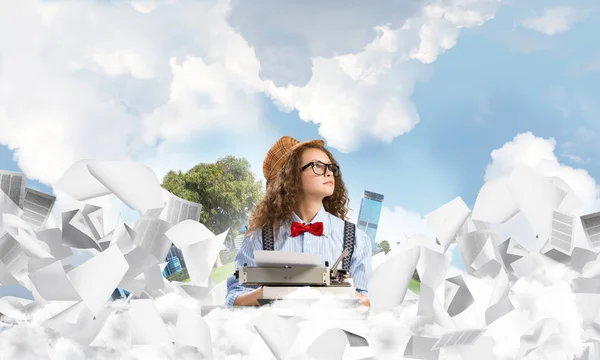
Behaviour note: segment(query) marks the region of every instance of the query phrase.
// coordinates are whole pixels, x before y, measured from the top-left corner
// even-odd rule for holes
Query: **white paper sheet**
[[[155,173],[148,167],[144,165],[130,162],[121,161],[90,162],[86,165],[89,171],[99,182],[113,193],[130,208],[138,211],[141,215],[148,210],[164,207],[161,188]]]
[[[25,191],[26,177],[24,173],[20,172],[16,172],[4,170],[0,170],[0,191],[4,193],[11,199],[13,203],[17,204],[19,208],[23,209],[24,203]]]
[[[202,286],[207,286],[211,271],[225,239],[230,229],[212,238],[196,242],[190,245],[186,245],[181,249],[185,259],[193,259],[195,260],[186,262],[187,267],[190,278],[190,283]]]
[[[292,347],[300,331],[297,325],[291,321],[275,315],[268,311],[265,311],[253,321],[255,329],[272,352],[277,360],[283,360]]]
[[[508,176],[502,176],[486,181],[479,192],[474,206],[471,219],[491,223],[504,223],[519,212],[519,208],[507,186],[508,180]]]
[[[82,300],[64,271],[61,261],[55,261],[50,264],[30,274],[29,277],[37,290],[41,297],[48,301],[80,301]]]
[[[96,316],[98,315],[105,304],[128,270],[129,266],[123,255],[118,248],[113,246],[70,271],[68,276],[72,284],[91,312]]]
[[[95,239],[87,223],[87,221],[79,209],[72,210],[62,213],[62,226],[63,240],[65,244],[73,248],[82,249],[93,249],[99,251],[103,251]]]
[[[172,339],[163,320],[154,305],[152,300],[148,299],[135,299],[130,301],[131,331],[132,345],[172,344]]]
[[[68,168],[59,180],[53,184],[54,188],[68,195],[78,201],[83,201],[109,194],[112,192],[95,178],[89,171],[87,165],[98,162],[86,159],[78,161]]]
[[[559,207],[566,195],[566,192],[555,185],[549,180],[543,177],[531,168],[524,165],[518,165],[509,177],[508,187],[519,208],[538,237],[542,244],[548,239],[550,231],[549,225],[552,217],[552,212]]]
[[[254,255],[255,265],[263,267],[272,267],[289,265],[302,266],[324,266],[320,255],[315,254],[292,252],[274,251],[254,250]],[[334,264],[330,264],[331,267]]]
[[[51,254],[55,259],[60,260],[64,259],[74,254],[70,247],[66,246],[63,246],[62,237],[62,233],[60,229],[56,228],[53,228],[40,231],[36,233],[36,237],[41,241],[47,244],[49,248]]]
[[[190,309],[184,306],[179,311],[175,331],[175,341],[176,345],[187,346],[193,346],[197,348],[208,358],[213,358],[211,334],[210,329],[206,321],[202,317],[199,309]]]
[[[405,296],[413,274],[420,256],[420,247],[415,247],[411,249],[396,251],[396,248],[390,252],[385,262],[378,267],[371,275],[369,282],[368,289],[371,308],[375,313],[378,313],[390,310],[401,304]]]
[[[19,217],[11,214],[2,214],[3,222],[6,230],[12,237],[15,240],[20,244],[24,253],[31,257],[46,258],[53,258],[50,252],[50,250],[47,244],[37,239],[35,233],[25,221]]]
[[[470,214],[470,210],[459,196],[456,198],[430,213],[424,216],[430,228],[433,230],[439,242],[442,245],[444,253],[445,252],[454,239],[456,235]]]
[[[184,220],[169,229],[165,234],[174,245],[180,249],[187,245],[190,245],[196,242],[214,237],[216,235],[208,229],[205,225],[193,220]]]
[[[52,211],[56,198],[57,197],[32,189],[26,187],[25,191],[23,207],[23,214],[21,217],[31,225],[35,229],[40,229],[46,222]]]

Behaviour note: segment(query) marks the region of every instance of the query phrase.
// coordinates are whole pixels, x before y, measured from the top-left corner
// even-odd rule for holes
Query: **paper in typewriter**
[[[320,255],[304,253],[288,252],[276,251],[254,250],[254,257],[256,266],[265,267],[292,266],[290,265],[301,266],[323,266],[322,260]]]

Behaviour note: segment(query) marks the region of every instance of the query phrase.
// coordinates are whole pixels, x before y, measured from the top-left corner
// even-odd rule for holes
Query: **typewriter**
[[[248,286],[263,286],[263,299],[280,299],[289,294],[303,287],[310,287],[318,291],[311,293],[331,294],[338,298],[350,299],[354,299],[355,288],[352,282],[348,271],[341,269],[337,269],[342,259],[349,253],[346,248],[331,268],[328,261],[325,262],[325,266],[308,266],[304,265],[300,266],[287,265],[277,266],[253,266],[251,267],[246,264],[240,269],[234,272],[234,277],[238,280],[240,284]]]

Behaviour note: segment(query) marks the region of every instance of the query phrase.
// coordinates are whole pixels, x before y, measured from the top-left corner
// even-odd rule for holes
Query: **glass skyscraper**
[[[371,240],[372,248],[374,251],[376,248],[375,243],[376,235],[384,197],[383,195],[365,190],[362,199],[360,208],[357,227],[365,231]]]

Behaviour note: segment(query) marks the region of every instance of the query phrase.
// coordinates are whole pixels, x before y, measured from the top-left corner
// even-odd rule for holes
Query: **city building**
[[[176,273],[182,270],[181,262],[177,256],[172,256],[168,261],[168,262],[163,271],[163,277],[167,277],[172,274]]]
[[[182,251],[173,244],[172,244],[165,260],[166,261],[168,262],[172,257],[177,257],[181,267],[181,269],[185,269],[186,265],[184,257]]]
[[[359,214],[357,227],[366,232],[371,241],[373,251],[375,252],[377,248],[375,240],[383,202],[384,196],[380,194],[365,190],[362,199]]]

